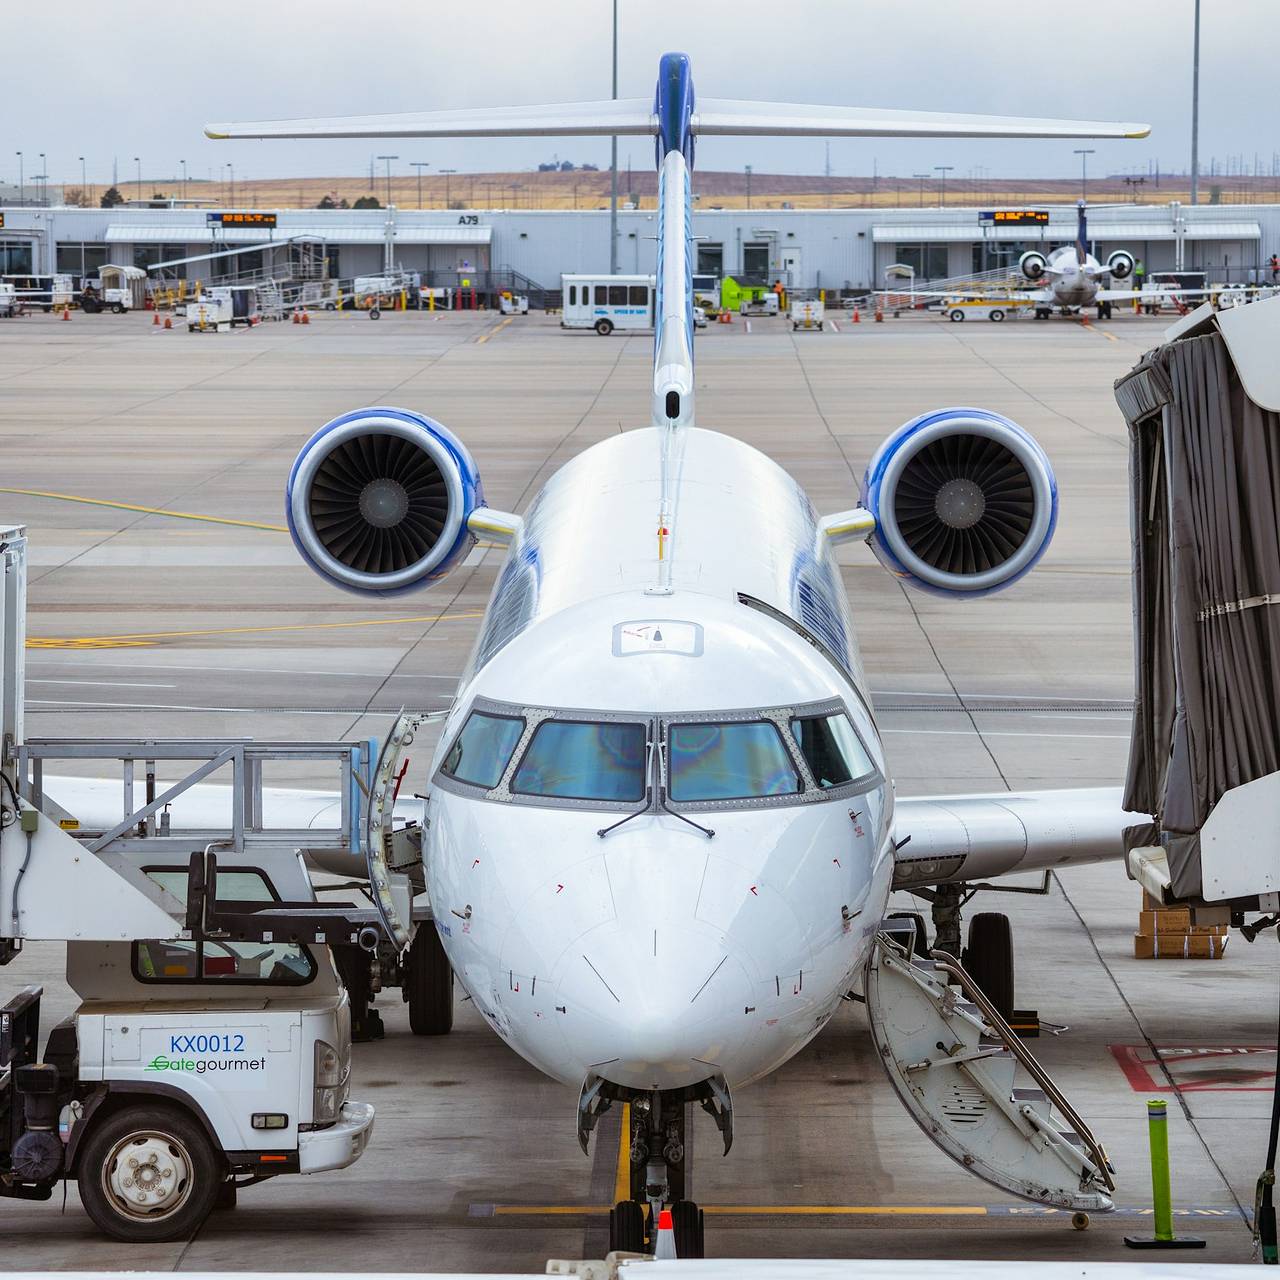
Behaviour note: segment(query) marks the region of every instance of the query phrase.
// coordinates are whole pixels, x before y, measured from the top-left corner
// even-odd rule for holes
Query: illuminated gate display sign
[[[245,212],[220,212],[207,214],[207,225],[228,227],[237,226],[272,228],[277,227],[277,215],[273,213]]]
[[[1020,226],[1029,225],[1048,225],[1050,213],[1046,210],[996,210],[992,211],[979,211],[979,223],[1005,226],[1012,225]]]

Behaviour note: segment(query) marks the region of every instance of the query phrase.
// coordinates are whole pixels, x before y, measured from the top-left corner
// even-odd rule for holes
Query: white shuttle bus
[[[651,275],[609,275],[574,274],[562,276],[563,300],[562,327],[570,329],[593,329],[603,337],[616,330],[631,331],[653,330],[654,323],[655,278]]]

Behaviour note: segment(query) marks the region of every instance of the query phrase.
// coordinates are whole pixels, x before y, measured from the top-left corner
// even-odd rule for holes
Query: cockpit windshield
[[[704,722],[671,724],[669,731],[669,797],[675,802],[704,802],[795,794],[802,790],[801,780],[776,724],[771,721],[747,722]]]
[[[492,801],[547,807],[635,810],[688,807],[692,810],[795,805],[859,794],[879,784],[880,774],[863,734],[875,734],[870,719],[837,698],[798,706],[665,715],[658,712],[573,711],[515,706],[479,698],[444,755],[433,785]]]
[[[646,788],[646,725],[638,723],[545,720],[538,726],[511,779],[510,790],[515,794],[565,799],[636,803],[644,797]]]

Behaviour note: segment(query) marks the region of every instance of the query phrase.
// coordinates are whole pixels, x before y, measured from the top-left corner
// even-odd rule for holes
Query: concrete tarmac
[[[156,330],[146,315],[0,321],[0,523],[26,522],[31,538],[27,736],[249,735],[261,739],[344,740],[383,733],[398,708],[446,705],[478,625],[502,552],[484,548],[431,593],[369,601],[332,589],[300,564],[281,530],[283,484],[296,451],[314,428],[351,407],[393,403],[428,412],[460,434],[477,457],[492,506],[520,511],[554,469],[603,436],[646,422],[651,338],[562,333],[552,318],[435,314],[314,317],[310,326],[266,325],[225,335]],[[1178,1227],[1208,1237],[1208,1249],[1162,1261],[1248,1261],[1254,1180],[1261,1169],[1274,1063],[1276,940],[1234,937],[1221,961],[1136,961],[1131,955],[1140,895],[1118,864],[1063,872],[1045,896],[980,894],[974,909],[1007,911],[1014,920],[1019,1004],[1068,1029],[1033,1046],[1108,1147],[1119,1176],[1118,1212],[1077,1233],[1067,1218],[1010,1200],[948,1162],[915,1127],[881,1074],[859,1009],[852,1005],[784,1069],[736,1097],[736,1143],[726,1159],[710,1122],[695,1126],[693,1194],[708,1210],[709,1255],[1124,1260],[1123,1235],[1150,1231],[1145,1097],[1168,1095]],[[843,568],[899,794],[1121,783],[1125,771],[1132,686],[1126,436],[1110,384],[1161,338],[1164,322],[1124,315],[1105,323],[901,319],[795,334],[780,320],[715,326],[697,336],[699,422],[748,440],[790,469],[823,512],[854,505],[864,464],[888,432],[925,409],[971,403],[1004,412],[1034,433],[1054,460],[1062,501],[1058,535],[1039,569],[1009,592],[966,605],[912,592],[882,570],[865,546],[842,550]],[[547,1257],[602,1256],[619,1155],[617,1111],[604,1118],[590,1159],[577,1149],[573,1093],[542,1078],[493,1036],[464,1002],[451,1037],[415,1040],[395,992],[381,1000],[387,1040],[357,1047],[352,1095],[379,1106],[374,1144],[353,1169],[253,1187],[186,1243],[144,1248],[101,1241],[69,1191],[67,1207],[0,1200],[0,1236],[8,1268],[351,1271],[400,1270],[540,1271]],[[57,945],[39,944],[0,974],[0,992],[36,980],[48,989],[47,1025],[74,1007]],[[325,786],[295,769],[266,781]]]

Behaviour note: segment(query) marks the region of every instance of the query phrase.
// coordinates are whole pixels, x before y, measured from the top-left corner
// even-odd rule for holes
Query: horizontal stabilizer
[[[651,136],[657,131],[651,98],[636,98],[551,105],[471,109],[209,125],[204,132],[213,139],[252,138],[485,137],[627,135]]]
[[[888,109],[759,102],[699,97],[692,122],[694,132],[700,136],[731,135],[740,136],[913,137],[1144,138],[1151,132],[1147,124],[1026,118]]]

